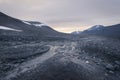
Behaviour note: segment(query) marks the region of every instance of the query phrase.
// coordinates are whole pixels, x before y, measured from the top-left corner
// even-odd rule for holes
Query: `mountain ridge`
[[[1,12],[0,13],[0,26],[2,26],[16,30],[20,30],[23,32],[16,32],[18,31],[13,32],[12,30],[7,31],[3,30],[3,27],[2,30],[0,28],[1,33],[0,34],[1,38],[7,36],[11,37],[12,38],[14,36],[16,36],[20,38],[21,37],[25,38],[32,37],[30,38],[35,38],[34,41],[35,39],[38,40],[36,39],[41,40],[42,38],[47,39],[58,38],[62,38],[62,39],[66,37],[64,36],[68,36],[68,34],[62,33],[57,31],[53,29],[47,25],[37,21],[26,21],[14,18],[7,15]]]
[[[116,25],[105,26],[101,25],[97,25],[93,26],[92,27],[85,30],[80,33],[79,35],[85,34],[88,35],[93,35],[100,36],[111,37],[112,39],[112,37],[116,38],[120,38],[120,24],[114,24]]]

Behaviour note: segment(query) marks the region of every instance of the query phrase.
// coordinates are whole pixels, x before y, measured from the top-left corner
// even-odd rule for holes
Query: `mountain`
[[[88,31],[98,31],[103,29],[105,27],[102,25],[96,25],[92,27],[84,31],[90,32]]]
[[[82,34],[95,35],[109,37],[120,38],[120,24],[115,24],[117,25],[105,26],[106,27],[102,26],[94,26],[91,28],[83,31]]]
[[[100,25],[96,25],[90,28],[80,32],[81,31],[75,31],[70,34],[84,35],[94,35],[107,37],[116,38],[120,38],[120,24],[115,24],[117,25],[106,26]]]
[[[96,25],[92,27],[83,31],[75,31],[70,34],[80,35],[78,34],[88,33],[92,31],[98,31],[103,29],[105,27],[101,25]]]
[[[89,35],[93,34],[97,34],[97,32],[104,31],[102,30],[106,27],[102,25],[94,25],[96,26],[92,26],[92,27],[85,30],[80,33],[83,34],[91,34]]]
[[[1,38],[0,40],[6,41],[9,40],[21,40],[19,41],[24,40],[39,40],[44,39],[48,39],[52,38],[50,39],[57,38],[65,38],[64,36],[68,34],[65,34],[58,32],[51,28],[47,25],[44,24],[40,22],[34,21],[26,21],[17,19],[9,16],[1,12],[0,13],[0,38]]]

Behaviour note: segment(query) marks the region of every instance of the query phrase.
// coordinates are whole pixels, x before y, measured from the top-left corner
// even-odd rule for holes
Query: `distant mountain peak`
[[[103,25],[97,25],[93,26],[93,28],[97,28],[104,27]]]
[[[94,30],[98,30],[105,27],[102,25],[96,25],[90,28],[86,30],[89,31]]]

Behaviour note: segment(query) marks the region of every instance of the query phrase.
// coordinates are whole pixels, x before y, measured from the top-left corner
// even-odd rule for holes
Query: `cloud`
[[[44,22],[49,25],[54,27],[55,28],[60,28],[77,26],[76,28],[81,27],[90,26],[96,24],[110,25],[111,24],[119,23],[120,19],[120,0],[0,0],[0,10],[3,12],[7,13],[7,14],[20,19],[29,20],[35,20]]]

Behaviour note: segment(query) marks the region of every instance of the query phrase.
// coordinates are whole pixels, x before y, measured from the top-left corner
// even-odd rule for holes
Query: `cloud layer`
[[[0,10],[3,12],[7,13],[7,14],[20,19],[29,20],[34,20],[41,21],[47,24],[60,31],[69,32],[76,30],[80,30],[88,28],[90,26],[98,24],[107,25],[109,25],[119,23],[120,19],[120,0],[0,0]]]

